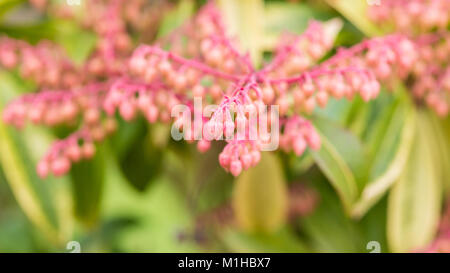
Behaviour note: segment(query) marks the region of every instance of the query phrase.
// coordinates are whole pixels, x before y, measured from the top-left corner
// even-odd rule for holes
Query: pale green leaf
[[[237,223],[245,230],[251,232],[260,232],[271,233],[277,231],[284,223],[287,213],[287,204],[288,200],[286,184],[281,168],[280,164],[275,156],[270,153],[263,153],[260,162],[256,166],[245,171],[237,178],[233,194],[233,207],[236,217]]]
[[[442,186],[436,166],[436,162],[437,158],[433,158],[432,141],[434,141],[430,126],[431,126],[423,112],[418,113],[418,123],[416,127],[416,134],[410,156],[405,170],[399,180],[392,189],[389,196],[388,207],[388,212],[387,233],[390,249],[395,252],[406,252],[419,250],[427,245],[434,237],[440,217],[442,194]]]
[[[46,132],[37,128],[28,127],[19,132],[0,121],[0,162],[7,181],[19,205],[30,220],[46,237],[51,243],[58,244],[64,242],[71,231],[73,222],[70,216],[71,202],[66,179],[53,179],[51,178],[44,180],[39,179],[35,171],[35,167],[37,162],[44,153],[46,147],[49,147],[51,138]],[[0,73],[0,89],[2,90],[0,100],[0,112],[9,98],[22,92],[23,87],[11,74]]]
[[[316,117],[313,121],[321,136],[322,144],[320,150],[311,152],[316,163],[336,190],[343,203],[346,210],[349,211],[356,200],[359,192],[359,188],[362,188],[367,169],[365,154],[361,142],[352,133],[341,128],[336,124],[326,119]]]
[[[239,42],[242,47],[241,52],[245,53],[246,51],[250,53],[251,60],[255,66],[259,65],[262,59],[264,30],[264,0],[217,0],[218,4],[222,11],[227,29],[227,34],[239,38]]]
[[[343,0],[326,0],[327,3],[339,12],[344,16],[350,21],[366,35],[369,36],[377,36],[382,34],[382,31],[373,23],[368,19],[367,11],[368,5],[366,1],[360,0],[355,1]]]
[[[409,99],[404,99],[385,110],[385,115],[381,114],[376,123],[367,144],[370,154],[373,158],[370,169],[369,180],[358,201],[354,206],[352,212],[352,216],[356,218],[362,217],[370,207],[374,205],[394,183],[402,173],[406,164],[412,144],[415,132],[415,113],[414,109],[410,103]]]
[[[179,27],[187,20],[191,17],[194,11],[194,4],[195,4],[193,0],[181,0],[175,9],[168,12],[164,16],[160,26],[158,30],[158,37],[162,37],[169,34],[178,27]]]

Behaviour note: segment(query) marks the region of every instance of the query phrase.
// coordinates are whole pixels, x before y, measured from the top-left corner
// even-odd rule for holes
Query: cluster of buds
[[[450,107],[450,70],[448,66],[450,57],[450,32],[443,35],[436,34],[431,37],[432,42],[422,46],[419,46],[419,60],[417,61],[411,74],[414,79],[411,84],[414,97],[423,101],[440,116],[444,117],[448,115]],[[417,45],[420,45],[424,39],[429,41],[430,37],[422,37],[422,39],[418,39]]]
[[[115,119],[107,119],[103,122],[98,124],[94,127],[87,127],[77,131],[69,136],[68,138],[55,142],[46,154],[40,161],[37,166],[37,173],[41,178],[45,178],[51,173],[56,176],[60,176],[66,174],[70,169],[72,164],[84,159],[89,159],[94,156],[96,149],[93,141],[99,141],[116,130],[117,125]]]
[[[81,76],[77,73],[77,69],[58,46],[48,41],[43,41],[34,46],[31,45],[26,42],[6,37],[0,37],[0,65],[6,69],[14,69],[18,68],[22,77],[33,80],[40,86],[55,88],[62,87],[70,87],[82,81]]]
[[[105,97],[102,105],[104,110],[109,116],[113,116],[116,110],[118,110],[122,118],[126,121],[130,121],[134,119],[139,112],[151,123],[155,123],[156,121],[169,122],[171,117],[170,114],[172,107],[180,103],[180,102],[175,93],[169,90],[160,84],[142,84],[121,79],[115,82]]]
[[[450,2],[447,0],[383,0],[382,4],[369,6],[369,17],[377,23],[386,25],[393,24],[396,29],[402,32],[406,32],[413,33],[429,31],[437,28],[438,29],[446,30],[450,22]]]
[[[40,0],[41,1],[30,1],[35,7],[58,17],[79,21],[82,26],[86,29],[94,32],[97,36],[97,41],[95,50],[87,60],[83,69],[90,78],[98,78],[120,73],[124,67],[123,63],[130,52],[132,48],[132,43],[131,38],[127,30],[127,16],[122,12],[125,7],[130,8],[142,7],[144,1],[138,0],[129,1],[119,0],[106,1],[104,0],[96,0],[80,2],[81,14],[73,11],[77,8],[66,3],[49,2]]]
[[[87,143],[99,141],[113,130],[112,122],[116,109],[125,121],[130,121],[138,114],[145,116],[150,123],[175,121],[176,128],[183,129],[184,138],[189,142],[197,140],[198,151],[206,152],[214,139],[228,142],[219,158],[221,166],[235,176],[258,163],[261,151],[266,150],[267,144],[281,133],[280,145],[283,150],[300,155],[308,148],[320,149],[320,137],[306,117],[317,105],[325,107],[330,97],[351,99],[358,94],[365,100],[376,98],[380,90],[380,80],[388,82],[395,77],[407,77],[417,60],[417,45],[403,35],[394,35],[367,40],[348,49],[339,49],[334,56],[317,65],[318,60],[332,47],[332,39],[325,25],[314,21],[302,35],[288,35],[283,37],[273,59],[258,70],[252,64],[248,54],[241,54],[237,44],[227,36],[220,14],[212,1],[206,4],[194,18],[166,38],[151,46],[142,45],[137,48],[129,59],[116,58],[118,50],[110,38],[125,31],[122,23],[114,19],[122,1],[116,0],[102,14],[111,19],[99,26],[97,32],[108,41],[109,46],[100,45],[96,54],[102,55],[105,66],[113,68],[102,71],[108,75],[108,81],[100,78],[81,87],[58,91],[44,91],[31,95],[26,95],[14,101],[4,110],[3,117],[7,123],[22,127],[27,119],[50,126],[80,120],[80,130],[67,139],[57,142],[40,164],[38,173],[43,177],[49,172],[59,175],[69,171],[70,163],[79,158],[67,152],[77,142],[80,149]],[[185,121],[193,122],[190,115],[173,116],[174,106],[184,104],[189,111],[200,111],[199,119],[193,121],[195,126],[200,120],[200,130],[187,127]],[[246,112],[246,108],[261,109],[268,104],[271,115],[253,114]],[[209,105],[196,110],[196,97],[202,103],[219,105],[209,115],[205,113]],[[114,69],[116,63],[123,63],[119,70]],[[170,51],[163,49],[166,43],[171,45]],[[272,115],[272,109],[279,109],[276,117]]]
[[[109,89],[109,82],[99,82],[88,85],[81,88],[74,88],[66,90],[54,91],[43,91],[36,93],[30,93],[22,96],[9,104],[7,108],[3,111],[3,118],[5,122],[12,124],[18,128],[22,128],[28,119],[35,124],[42,124],[49,127],[64,124],[70,125],[75,123],[79,115],[83,114],[85,124],[94,124],[98,122],[101,116],[98,108],[105,91]]]
[[[448,67],[450,54],[450,44],[449,39],[450,35],[448,28],[450,21],[450,1],[444,0],[415,0],[407,1],[400,0],[396,1],[383,1],[383,5],[373,6],[369,8],[369,16],[377,23],[386,25],[394,23],[394,31],[408,35],[414,44],[416,54],[416,61],[414,62],[413,69],[401,73],[403,78],[410,76],[409,84],[414,96],[419,102],[423,101],[440,116],[444,117],[448,115],[450,107],[450,75]]]
[[[305,32],[301,35],[284,34],[280,42],[275,51],[275,57],[262,71],[274,77],[292,76],[304,72],[313,65],[331,49],[334,41],[332,33],[328,34],[329,31],[335,31],[334,28],[339,27],[340,23],[331,21],[333,22],[328,23],[328,28],[324,27],[324,25],[316,21],[311,21]]]
[[[99,76],[109,76],[112,74],[117,74],[123,71],[125,59],[132,47],[131,39],[126,29],[126,24],[121,13],[121,10],[126,1],[120,0],[107,1],[99,0],[95,0],[86,2],[85,9],[84,26],[91,29],[97,34],[98,39],[96,49],[87,62],[87,69],[89,74]]]
[[[300,117],[295,116],[286,120],[283,133],[280,137],[280,147],[286,152],[290,152],[292,149],[297,156],[301,156],[305,150],[308,146],[315,150],[319,149],[321,144],[320,136],[318,134],[314,129],[310,121]]]
[[[27,119],[36,124],[43,124],[47,126],[54,126],[63,124],[72,125],[76,125],[76,121],[81,117],[81,129],[72,134],[68,138],[55,142],[46,155],[39,163],[37,167],[37,172],[40,177],[44,178],[50,173],[59,176],[67,173],[70,169],[72,162],[77,162],[82,159],[89,159],[94,155],[95,151],[94,142],[99,142],[114,132],[117,126],[115,118],[104,117],[100,109],[106,93],[110,88],[111,83],[105,82],[100,82],[79,88],[57,91],[42,91],[38,93],[31,93],[23,96],[9,104],[3,113],[3,120],[19,128],[23,127]]]
[[[280,114],[285,115],[292,109],[297,113],[311,113],[316,106],[325,107],[330,97],[338,99],[344,98],[351,99],[358,93],[365,101],[375,98],[380,90],[380,79],[387,82],[395,76],[400,76],[411,70],[416,59],[416,51],[413,43],[407,38],[401,35],[394,35],[365,41],[348,49],[339,49],[337,54],[320,64],[311,68],[297,76],[275,79],[269,78],[265,80],[265,84],[262,89],[264,103],[274,103],[280,106]]]
[[[249,142],[247,141],[239,142],[234,141],[227,144],[224,149],[219,156],[219,162],[221,166],[235,176],[237,176],[244,170],[256,165],[260,161],[261,155],[258,146],[257,142]]]

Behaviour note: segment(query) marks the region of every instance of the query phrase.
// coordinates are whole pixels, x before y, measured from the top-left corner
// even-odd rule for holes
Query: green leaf
[[[358,201],[354,206],[352,210],[352,217],[359,218],[364,215],[386,192],[398,179],[405,167],[411,148],[415,132],[415,112],[409,98],[402,97],[390,105],[385,108],[383,113],[379,114],[375,123],[368,137],[367,145],[371,159],[371,163],[369,177],[369,181],[363,191]]]
[[[157,145],[152,137],[152,133],[155,128],[149,128],[145,119],[140,117],[138,120],[130,124],[122,121],[120,123],[118,132],[113,138],[111,144],[113,145],[118,156],[120,168],[127,179],[137,190],[144,191],[150,184],[162,171],[162,163],[163,151],[161,145]]]
[[[93,50],[96,44],[97,39],[94,33],[81,29],[78,25],[73,22],[69,21],[58,20],[53,23],[56,29],[55,41],[59,44],[63,46],[66,52],[72,61],[79,65],[83,64],[89,56]]]
[[[102,219],[109,221],[120,219],[133,219],[136,224],[128,226],[120,231],[114,239],[120,251],[129,252],[188,252],[199,251],[198,246],[191,242],[180,242],[178,238],[181,232],[192,230],[194,225],[192,214],[187,205],[185,196],[177,189],[178,184],[173,181],[165,179],[159,179],[146,191],[141,193],[136,191],[126,180],[119,168],[118,164],[110,151],[106,148],[105,152],[106,164],[108,171],[105,175],[108,182],[105,184],[104,197],[102,203]]]
[[[0,3],[0,18],[4,16],[7,12],[16,7],[26,1],[24,0],[2,0]]]
[[[273,234],[250,234],[230,229],[225,230],[221,236],[224,243],[232,252],[243,253],[287,253],[285,252],[294,253],[310,252],[305,245],[293,232],[286,228],[284,228]]]
[[[367,169],[367,162],[365,153],[362,145],[358,138],[348,131],[340,127],[331,121],[317,116],[313,121],[321,136],[322,144],[320,150],[311,152],[316,163],[329,180],[338,193],[347,211],[349,211],[356,200],[358,196],[359,191],[364,185]]]
[[[311,242],[311,247],[318,252],[360,252],[364,250],[365,244],[361,232],[353,221],[347,217],[345,209],[335,191],[330,185],[325,177],[317,170],[308,173],[307,177],[310,182],[309,184],[313,189],[317,191],[320,198],[318,205],[312,213],[300,219],[299,224],[302,230]]]
[[[97,151],[93,159],[87,160],[83,160],[77,163],[72,164],[70,174],[72,185],[72,191],[74,203],[74,212],[76,217],[87,227],[92,227],[97,224],[99,220],[101,199],[103,191],[104,177],[104,160],[101,148],[97,147]]]
[[[343,15],[364,33],[368,36],[377,36],[383,34],[381,30],[373,23],[368,19],[367,11],[368,5],[366,1],[331,0],[326,0],[327,3]]]
[[[433,136],[430,127],[431,126],[424,113],[421,110],[418,114],[418,124],[416,128],[416,134],[411,152],[406,169],[398,181],[392,189],[389,196],[388,209],[387,235],[390,249],[395,252],[405,252],[419,250],[427,245],[434,237],[440,217],[442,194],[442,187],[436,163],[437,158],[433,158]]]
[[[429,109],[427,115],[432,130],[435,141],[433,141],[433,150],[434,158],[439,158],[435,162],[440,171],[440,174],[445,192],[445,195],[450,193],[450,129],[450,123],[449,118],[445,119],[441,119],[440,117],[437,117],[435,113],[431,113]]]
[[[183,24],[187,20],[191,17],[194,11],[194,1],[190,0],[183,0],[179,2],[177,8],[165,14],[160,26],[158,30],[158,37],[162,37],[171,33],[175,29]]]
[[[330,18],[335,16],[335,14],[331,14],[312,7],[310,4],[298,3],[276,2],[266,2],[264,10],[264,38],[263,36],[264,49],[268,51],[272,51],[279,41],[280,34],[287,32],[300,34],[304,32],[311,20],[319,20],[324,22],[326,36],[331,40],[335,40],[344,23],[338,18],[330,20]]]
[[[315,126],[332,144],[336,150],[342,157],[351,170],[359,191],[363,188],[367,179],[368,163],[367,155],[360,139],[349,130],[345,129],[337,124],[326,119],[317,116],[312,119]]]
[[[217,0],[218,4],[222,11],[227,29],[227,34],[239,37],[239,42],[243,49],[249,51],[252,62],[255,66],[259,65],[262,59],[264,30],[264,0],[248,0],[244,1],[238,0]]]
[[[280,164],[275,155],[268,153],[263,153],[260,162],[256,166],[245,171],[237,178],[233,194],[233,207],[236,217],[237,222],[241,228],[249,232],[256,232],[271,233],[277,231],[285,222],[287,211],[287,203],[288,199],[286,186]]]
[[[49,178],[45,180],[39,179],[35,171],[35,167],[39,159],[45,152],[46,147],[49,147],[51,138],[45,131],[30,126],[19,132],[15,129],[8,127],[0,120],[0,163],[4,172],[6,179],[19,205],[30,220],[46,237],[51,243],[58,244],[65,241],[71,230],[73,221],[70,216],[71,203],[67,186],[67,180],[63,178],[59,179]],[[9,73],[0,73],[0,110],[2,110],[6,102],[12,97],[22,92],[23,86],[18,82]]]

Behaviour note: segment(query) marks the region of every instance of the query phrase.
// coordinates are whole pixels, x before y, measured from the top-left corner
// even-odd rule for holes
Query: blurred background
[[[438,235],[446,214],[445,199],[449,186],[449,152],[450,127],[448,119],[440,119],[411,100],[404,85],[393,93],[383,92],[377,99],[366,104],[360,99],[331,101],[326,109],[316,109],[312,117],[324,140],[323,152],[315,154],[308,152],[301,157],[281,152],[264,153],[261,163],[236,179],[219,167],[218,156],[225,144],[216,142],[206,154],[200,154],[194,145],[170,139],[170,125],[163,124],[149,125],[143,117],[128,124],[120,119],[117,132],[96,147],[97,153],[93,159],[74,164],[69,174],[59,178],[52,177],[42,180],[36,175],[35,166],[54,140],[68,135],[74,129],[69,126],[49,129],[29,124],[19,130],[0,122],[0,252],[69,252],[77,250],[71,241],[79,242],[82,252],[322,252],[421,251],[431,245]],[[269,61],[279,35],[284,32],[302,33],[311,19],[326,21],[337,18],[343,22],[342,30],[336,36],[335,47],[353,45],[372,35],[371,28],[376,28],[365,16],[367,1],[302,1],[223,0],[218,2],[225,10],[226,18],[238,36],[252,36],[251,53]],[[50,40],[60,45],[75,62],[83,63],[95,47],[96,34],[72,18],[66,18],[46,8],[44,1],[0,0],[0,35],[23,40],[33,44],[41,40]],[[134,43],[150,43],[165,36],[195,14],[205,1],[183,0],[178,1],[154,0],[147,2],[145,13],[138,24],[127,26]],[[19,72],[0,68],[0,109],[17,96],[38,89],[34,81],[22,78]],[[63,0],[52,3],[64,9],[73,9],[82,18],[84,2]],[[356,192],[353,200],[346,200],[345,193],[349,183],[355,183]],[[424,151],[411,148],[433,145]],[[343,2],[356,3],[351,7]],[[325,58],[335,53],[334,48]]]

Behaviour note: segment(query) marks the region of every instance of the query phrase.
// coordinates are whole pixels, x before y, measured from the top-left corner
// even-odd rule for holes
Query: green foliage
[[[288,199],[286,185],[280,165],[276,157],[268,153],[264,153],[259,164],[245,172],[237,179],[233,194],[233,205],[236,216],[236,220],[243,229],[249,232],[254,232],[271,233],[278,230],[284,223],[286,216]]]
[[[433,156],[435,153],[436,144],[433,138],[429,114],[419,110],[418,117],[418,124],[411,152],[406,168],[390,193],[389,197],[387,230],[389,245],[392,251],[399,252],[416,251],[425,247],[433,239],[439,220],[441,207],[442,187],[439,174],[439,158]]]
[[[93,159],[83,161],[73,164],[70,173],[74,206],[74,214],[82,223],[88,227],[92,227],[98,224],[100,211],[100,207],[103,190],[105,168],[104,167],[104,158],[102,149],[97,148],[97,152]]]
[[[30,220],[47,238],[51,242],[56,245],[64,241],[71,227],[71,221],[66,221],[65,216],[70,208],[70,202],[64,204],[59,207],[59,202],[69,201],[67,189],[67,183],[66,179],[47,179],[45,182],[38,178],[35,169],[38,160],[43,154],[43,149],[49,145],[51,138],[45,131],[34,128],[28,128],[19,133],[16,129],[6,127],[2,120],[0,123],[0,160],[6,181],[9,185],[19,205]],[[15,96],[23,87],[16,79],[9,74],[1,72],[0,85],[2,100],[2,105],[7,99],[5,98]],[[0,110],[4,106],[0,105]]]
[[[111,143],[115,148],[119,162],[120,168],[127,179],[137,190],[144,191],[147,187],[161,172],[163,152],[162,148],[157,146],[154,140],[144,118],[140,118],[139,120],[131,124],[121,121],[119,126],[117,135],[113,137]]]

